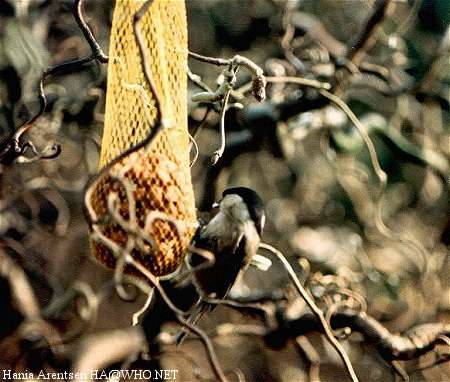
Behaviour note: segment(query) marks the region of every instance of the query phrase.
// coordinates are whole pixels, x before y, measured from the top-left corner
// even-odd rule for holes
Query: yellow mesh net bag
[[[131,212],[124,185],[115,179],[115,174],[121,174],[132,189],[137,224],[154,241],[146,244],[144,249],[132,248],[131,255],[156,276],[164,276],[176,270],[182,261],[195,229],[196,221],[195,205],[189,165],[189,137],[187,127],[187,26],[185,5],[183,0],[155,0],[141,20],[140,27],[143,36],[145,53],[151,68],[151,75],[160,100],[161,114],[168,124],[156,137],[150,145],[123,158],[108,171],[108,175],[98,181],[90,197],[90,203],[99,218],[108,214],[108,198],[113,191],[118,197],[118,212],[125,221],[129,221]],[[133,31],[133,17],[143,4],[143,0],[116,0],[110,40],[105,120],[100,159],[101,169],[119,155],[145,138],[154,126],[157,114],[154,95],[149,88],[142,69],[141,59]],[[113,218],[110,223],[101,225],[102,234],[122,247],[127,243],[128,233]],[[96,241],[92,241],[92,250],[95,257],[108,268],[116,267],[116,258],[106,246]],[[125,274],[137,275],[136,271],[126,268]]]

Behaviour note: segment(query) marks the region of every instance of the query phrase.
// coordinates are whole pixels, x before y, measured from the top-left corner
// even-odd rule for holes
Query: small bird
[[[263,202],[257,193],[250,188],[242,187],[235,187],[224,190],[220,201],[212,206],[219,207],[219,211],[208,224],[199,229],[193,239],[193,246],[200,251],[193,251],[189,257],[188,262],[193,273],[193,282],[200,297],[188,321],[193,325],[210,304],[204,301],[205,298],[224,299],[241,272],[246,269],[257,252],[265,222],[265,215]],[[212,261],[198,254],[202,249],[212,254]],[[177,339],[179,345],[187,333],[183,331]]]
[[[177,307],[183,310],[193,309],[187,321],[193,325],[201,315],[209,306],[215,307],[205,302],[205,298],[223,299],[232,287],[241,271],[245,270],[253,259],[258,257],[257,252],[265,222],[265,215],[263,202],[257,193],[251,189],[244,187],[227,188],[222,194],[222,198],[218,203],[214,203],[213,207],[219,207],[219,212],[205,225],[199,227],[192,241],[193,250],[188,259],[189,269],[185,272],[188,276],[179,280],[167,280],[160,282],[167,294]],[[162,323],[176,318],[157,292],[148,313],[144,318],[143,327],[149,342],[153,342],[160,331]],[[179,345],[188,333],[183,329],[177,337],[176,341]],[[211,254],[211,260],[201,255],[201,252]]]

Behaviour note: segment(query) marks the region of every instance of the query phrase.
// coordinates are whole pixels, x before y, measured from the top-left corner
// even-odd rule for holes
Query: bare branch
[[[276,256],[282,263],[288,273],[289,277],[304,300],[320,322],[327,339],[329,342],[338,353],[345,365],[353,381],[357,382],[358,380],[350,360],[344,349],[336,339],[323,314],[314,301],[300,282],[291,266],[282,253],[273,247],[265,243],[261,243],[260,248],[267,250]]]

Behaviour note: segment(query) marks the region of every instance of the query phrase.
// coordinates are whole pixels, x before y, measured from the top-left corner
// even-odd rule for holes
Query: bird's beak
[[[214,204],[213,202],[212,208],[219,208],[220,204],[220,202],[215,202]]]

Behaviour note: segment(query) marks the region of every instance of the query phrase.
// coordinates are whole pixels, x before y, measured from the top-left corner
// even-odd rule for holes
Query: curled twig
[[[30,319],[34,319],[40,316],[40,308],[37,299],[25,273],[0,247],[0,276],[8,280],[10,286],[12,302],[15,308],[21,313],[23,317]]]
[[[339,97],[323,89],[318,91],[335,104],[342,109],[355,126],[363,139],[368,150],[373,168],[380,184],[379,187],[379,191],[376,199],[375,224],[379,232],[383,235],[389,238],[397,238],[402,243],[414,249],[421,257],[423,262],[422,273],[424,276],[427,272],[428,266],[428,254],[421,244],[416,241],[395,232],[388,227],[387,227],[382,218],[381,208],[382,206],[382,197],[387,185],[387,175],[381,167],[377,155],[375,147],[366,129],[345,102]]]
[[[331,85],[329,83],[317,81],[317,80],[310,79],[297,77],[292,77],[286,76],[288,77],[266,77],[267,82],[270,83],[292,83],[297,84],[303,86],[312,87],[318,89],[330,90],[331,89]]]
[[[19,127],[2,145],[0,149],[0,164],[10,164],[23,155],[27,147],[31,147],[36,154],[36,159],[50,159],[58,156],[61,150],[58,144],[53,143],[52,147],[38,154],[30,142],[21,144],[22,136],[32,128],[37,120],[44,114],[47,106],[47,99],[44,90],[44,85],[47,78],[51,75],[64,71],[69,71],[77,68],[96,60],[102,63],[106,63],[109,59],[103,52],[93,35],[87,24],[84,20],[82,13],[82,0],[76,0],[74,6],[74,16],[91,48],[92,52],[90,56],[59,64],[51,67],[44,71],[38,84],[38,95],[40,107],[37,113],[30,119]]]
[[[347,309],[343,311],[334,313],[331,318],[331,324],[334,329],[348,327],[354,331],[363,334],[368,343],[374,346],[385,361],[390,362],[393,360],[412,360],[432,350],[437,344],[442,343],[441,337],[450,335],[450,324],[436,323],[423,324],[414,327],[402,334],[393,334],[375,319],[366,313],[362,312],[357,312],[351,309]],[[268,339],[274,335],[278,336],[277,341],[282,339],[293,338],[315,331],[322,331],[322,325],[318,317],[310,313],[304,313],[295,319],[289,318],[276,329],[267,333],[266,338]]]
[[[266,81],[262,69],[251,60],[243,56],[237,55],[230,59],[215,58],[211,57],[203,56],[199,54],[191,52],[188,52],[189,57],[193,58],[200,61],[219,66],[229,66],[230,68],[235,67],[237,68],[241,66],[247,69],[251,73],[252,77],[252,91],[255,98],[260,102],[264,101],[266,95],[265,91]]]
[[[353,381],[358,381],[358,380],[350,360],[347,354],[339,342],[337,341],[322,312],[300,282],[293,269],[282,253],[273,247],[265,243],[261,243],[260,248],[267,250],[276,256],[282,263],[288,273],[289,277],[302,297],[319,321],[328,341],[338,353],[345,365]]]
[[[391,0],[376,0],[374,4],[373,9],[370,15],[359,33],[352,39],[348,42],[345,58],[351,62],[358,67],[366,52],[376,42],[375,38],[376,32],[381,22],[383,21],[390,10],[390,4],[394,2]]]
[[[231,90],[229,90],[226,94],[222,102],[222,105],[220,115],[220,127],[221,141],[221,145],[219,149],[214,152],[212,159],[212,164],[215,165],[220,158],[222,156],[225,149],[225,113],[226,107],[229,97]]]

